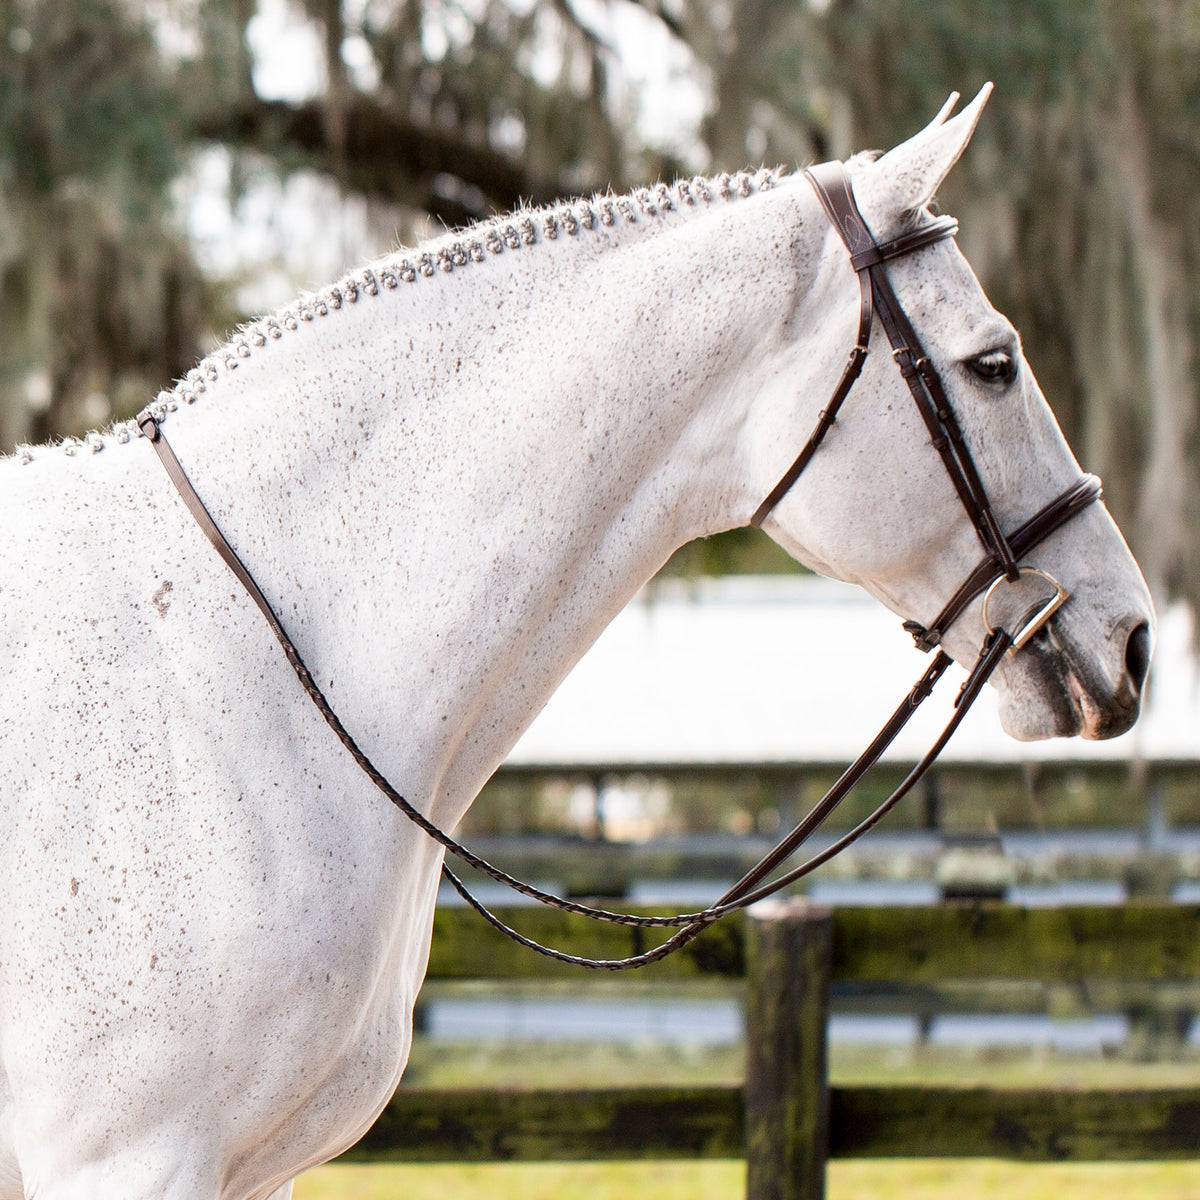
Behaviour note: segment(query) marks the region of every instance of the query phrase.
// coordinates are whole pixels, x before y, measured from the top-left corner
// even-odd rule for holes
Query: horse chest
[[[407,1058],[413,1000],[424,968],[439,858],[347,766],[274,654],[254,654],[261,631],[215,571],[216,586],[167,541],[153,556],[73,531],[74,546],[64,554],[56,532],[32,521],[5,528],[7,572],[0,623],[0,807],[6,835],[0,847],[0,902],[7,916],[0,938],[0,1035],[9,1087],[22,1113],[16,1134],[26,1147],[56,1142],[55,1128],[72,1127],[72,1153],[84,1162],[143,1127],[148,1096],[164,1130],[199,1120],[248,1181],[269,1177],[279,1164],[318,1160],[358,1137],[386,1101]],[[78,1098],[104,1094],[113,1099],[99,1108]]]
[[[357,1138],[387,1101],[408,1056],[412,1006],[426,960],[436,863],[413,861],[387,864],[399,877],[385,875],[379,855],[361,856],[316,820],[266,831],[260,814],[233,806],[219,829],[206,814],[173,818],[156,799],[98,800],[66,828],[46,815],[53,798],[31,795],[33,803],[2,856],[6,868],[0,898],[9,917],[0,958],[0,1030],[12,1092],[49,1120],[25,1131],[27,1138],[53,1140],[53,1127],[71,1123],[78,1153],[86,1159],[114,1135],[131,1137],[145,1119],[147,1096],[165,1127],[200,1119],[220,1146],[221,1156],[255,1179],[271,1175],[275,1163],[316,1162]],[[74,1099],[103,1092],[117,1098],[100,1112],[82,1107]]]

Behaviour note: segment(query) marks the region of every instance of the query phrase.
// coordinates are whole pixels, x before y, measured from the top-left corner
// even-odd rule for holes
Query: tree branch
[[[516,206],[519,202],[546,203],[570,190],[557,179],[536,177],[517,160],[453,133],[416,124],[363,95],[356,94],[346,106],[341,181],[359,193],[418,206],[449,225],[461,225]],[[199,122],[197,132],[201,137],[277,155],[300,151],[323,169],[333,170],[335,149],[329,143],[322,107],[318,100],[295,106],[276,101],[255,101],[240,108],[213,113]],[[438,176],[449,176],[468,186],[448,189],[458,196],[448,196],[446,187],[438,187]]]

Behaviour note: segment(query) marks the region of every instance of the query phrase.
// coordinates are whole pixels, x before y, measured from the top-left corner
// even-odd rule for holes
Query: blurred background
[[[898,142],[926,124],[953,90],[970,97],[988,79],[998,85],[978,133],[939,199],[962,223],[961,243],[993,300],[1021,329],[1030,361],[1085,469],[1096,472],[1165,613],[1173,614],[1154,681],[1175,723],[1164,737],[1089,758],[1067,742],[1037,753],[971,739],[864,849],[833,864],[812,885],[831,903],[934,904],[962,898],[1036,904],[1200,901],[1200,714],[1188,611],[1200,595],[1197,340],[1200,335],[1200,0],[447,0],[0,0],[0,448],[77,434],[131,415],[241,322],[394,247],[518,204],[766,163],[788,167]],[[605,668],[571,685],[472,810],[468,832],[510,866],[574,892],[684,905],[706,902],[835,776],[845,727],[795,723],[790,745],[737,742],[730,719],[686,745],[645,747],[651,717],[626,719],[631,741],[571,750],[573,730],[605,728],[638,697],[700,729],[699,687],[685,683],[698,648],[728,647],[707,712],[751,714],[763,685],[735,693],[729,680],[759,655],[763,678],[806,674],[779,671],[782,632],[752,644],[701,623],[671,653],[664,633],[705,613],[740,613],[739,629],[765,629],[788,604],[828,604],[827,623],[852,611],[828,592],[704,590],[697,576],[789,570],[765,538],[746,531],[687,547],[616,630]],[[572,994],[561,1024],[543,986],[498,997],[431,985],[408,1082],[512,1081],[541,1070],[623,1078],[736,1078],[742,1068],[737,991],[683,995],[671,1011],[627,991],[613,1028]],[[843,998],[834,1068],[844,1078],[963,1076],[963,1045],[982,1046],[991,1068],[1017,1047],[1022,1080],[1062,1053],[1069,1065],[1158,1062],[1161,1080],[1192,1078],[1200,1053],[1200,983],[1151,997],[1056,990],[991,996],[968,1031],[910,1003]],[[861,666],[819,665],[821,652],[864,643],[865,616],[853,612],[856,631],[795,647],[817,679]],[[830,714],[871,707],[822,683],[807,698]],[[626,672],[629,662],[654,660],[658,679],[685,680],[672,699]],[[904,772],[896,759],[844,819],[862,815]],[[529,1056],[521,1038],[556,1039],[572,1043]],[[885,651],[871,649],[860,669],[880,675]],[[588,1036],[626,1047],[580,1051]],[[571,686],[594,706],[571,710]],[[776,710],[797,717],[794,695]]]
[[[0,448],[84,431],[135,411],[240,321],[441,224],[459,225],[518,203],[764,163],[789,166],[898,142],[928,121],[953,89],[970,95],[989,78],[998,88],[968,156],[945,185],[942,207],[963,219],[962,243],[991,297],[1022,329],[1031,361],[1082,463],[1105,478],[1106,496],[1160,598],[1200,595],[1195,348],[1200,327],[1200,4],[1195,0],[882,0],[0,0]],[[693,550],[687,569],[736,568],[745,537]]]

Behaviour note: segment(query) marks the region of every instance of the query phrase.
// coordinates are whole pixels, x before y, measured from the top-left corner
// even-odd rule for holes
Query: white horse
[[[852,344],[859,297],[845,251],[804,179],[762,171],[515,214],[388,259],[243,330],[160,399],[163,430],[223,530],[264,589],[347,728],[402,792],[444,827],[452,827],[573,663],[673,550],[689,539],[744,524],[796,453]],[[289,1196],[293,1176],[353,1144],[385,1105],[407,1060],[413,1003],[424,973],[442,853],[367,783],[307,699],[259,613],[213,552],[135,426],[59,446],[23,450],[0,465],[4,740],[0,761],[0,1196],[61,1200],[257,1200]],[[929,620],[983,553],[894,366],[880,350],[806,473],[765,522],[768,533],[805,564],[863,586],[904,617]],[[1148,592],[1103,506],[1092,505],[1031,555],[1074,594],[1052,625],[996,674],[1005,726],[1018,737],[1114,735],[1136,719],[1153,619]],[[944,379],[1002,526],[1011,529],[1079,476],[1008,323],[992,309],[951,241],[891,264],[898,295]],[[881,158],[850,163],[859,204],[880,239],[914,225],[969,139],[986,96]],[[954,656],[972,662],[984,634],[977,600],[945,638]]]

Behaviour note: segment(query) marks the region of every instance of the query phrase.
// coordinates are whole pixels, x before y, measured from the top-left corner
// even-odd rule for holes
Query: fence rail
[[[1025,908],[1003,904],[953,904],[912,908],[848,907],[835,910],[830,978],[835,983],[902,981],[909,984],[959,980],[1033,980],[1052,982],[1085,980],[1200,981],[1200,906],[1131,901],[1122,905]],[[428,975],[430,979],[480,979],[581,978],[580,968],[543,959],[487,930],[473,912],[464,908],[439,909],[434,926]],[[652,935],[627,927],[597,924],[584,918],[541,908],[523,907],[503,911],[503,918],[529,936],[561,946],[571,953],[618,958],[648,948]],[[731,917],[712,928],[679,953],[638,973],[640,978],[667,979],[744,976],[746,967],[745,923]]]
[[[1197,984],[1200,976],[1200,907],[1143,903],[1110,908],[1023,909],[1000,904],[965,904],[916,909],[821,909],[801,901],[768,901],[706,933],[681,954],[647,969],[645,976],[666,981],[706,977],[746,979],[748,1059],[746,1086],[437,1091],[401,1088],[374,1127],[346,1157],[362,1160],[453,1161],[747,1157],[749,1200],[816,1200],[823,1195],[826,1157],[996,1156],[1031,1160],[1180,1159],[1200,1154],[1200,1088],[1086,1089],[892,1086],[829,1087],[826,1065],[827,1014],[831,986],[881,983],[938,989],[950,981],[1023,980],[1090,985]],[[431,979],[579,978],[579,970],[535,957],[481,927],[472,913],[447,908],[435,920],[429,972]],[[589,956],[618,957],[647,948],[645,933],[542,910],[520,908],[505,917],[533,936]]]
[[[343,1158],[347,1161],[480,1162],[738,1158],[746,1156],[744,1093],[740,1086],[512,1090],[476,1089],[449,1090],[401,1089],[370,1132]],[[830,1088],[829,1157],[997,1157],[1035,1161],[1193,1160],[1200,1148],[1200,1087],[1121,1091],[890,1086]]]

